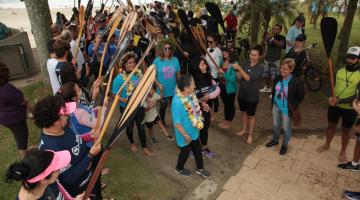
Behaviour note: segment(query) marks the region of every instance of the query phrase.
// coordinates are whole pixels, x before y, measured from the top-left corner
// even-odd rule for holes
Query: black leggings
[[[200,130],[200,141],[202,146],[207,146],[208,138],[208,131],[210,124],[210,112],[206,112],[202,110],[202,115],[204,119],[204,125],[203,129]]]
[[[18,150],[26,150],[28,146],[28,127],[26,121],[23,121],[18,123],[10,125],[3,125],[6,127],[10,129],[14,136]]]
[[[160,107],[159,112],[160,118],[164,125],[165,125],[165,116],[167,107],[169,103],[171,103],[173,97],[171,96],[169,97],[165,97],[164,96],[163,101],[160,102]]]
[[[142,115],[144,111],[140,109],[135,115],[134,119],[130,121],[126,128],[126,134],[131,144],[135,143],[134,142],[133,136],[133,132],[134,124],[136,124],[138,131],[138,135],[141,145],[142,148],[146,148],[147,147],[146,142],[146,138],[145,125],[140,123],[143,121],[141,120],[135,120],[140,117],[138,116],[141,115]],[[125,108],[121,107],[120,108],[120,111],[122,114]]]
[[[226,86],[222,84],[220,84],[220,91],[221,89],[220,95],[224,105],[224,110],[225,120],[230,121],[232,121],[234,117],[235,113],[235,101],[236,93],[227,94],[226,90]]]
[[[183,147],[180,147],[180,152],[176,168],[179,170],[183,170],[184,168],[184,166],[189,156],[191,149],[193,152],[195,157],[196,163],[198,169],[203,169],[203,162],[201,145],[199,139],[195,139],[197,140],[192,140],[191,143]]]
[[[208,105],[211,107],[209,108],[213,108],[214,112],[218,112],[219,106],[219,101],[217,96],[216,98],[215,98],[211,100],[209,100]],[[213,80],[217,83],[219,83],[219,78],[214,78]]]

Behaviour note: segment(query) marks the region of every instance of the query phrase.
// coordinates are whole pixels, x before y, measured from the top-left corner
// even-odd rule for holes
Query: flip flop
[[[104,190],[107,186],[107,184],[105,183],[101,183],[101,190]]]

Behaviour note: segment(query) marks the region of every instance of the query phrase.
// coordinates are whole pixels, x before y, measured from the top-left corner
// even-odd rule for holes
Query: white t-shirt
[[[78,47],[77,65],[80,70],[82,70],[83,65],[85,62],[85,61],[84,57],[80,48]],[[70,42],[71,50],[71,51],[74,57],[74,50],[76,46],[76,42],[77,41],[73,40]]]
[[[47,62],[47,69],[49,76],[52,89],[54,96],[59,89],[60,89],[60,84],[56,75],[55,70],[56,67],[58,63],[58,60],[54,58],[49,58]]]
[[[219,67],[221,67],[222,59],[223,61],[222,53],[221,49],[217,47],[213,48],[207,48],[207,50],[210,54],[218,66]],[[217,68],[209,57],[210,56],[206,55],[206,60],[209,65],[209,66],[211,70],[211,74],[213,78],[218,78],[218,73]],[[210,50],[213,49],[213,51]]]
[[[153,122],[158,115],[157,107],[155,106],[149,109],[149,110],[145,112],[145,115],[144,122],[148,123],[149,122]],[[156,104],[156,102],[160,100],[160,96],[155,92],[154,94],[153,92],[153,96],[148,100],[150,101],[155,104]],[[147,108],[147,103],[148,105],[147,100],[149,99],[146,99],[143,103],[143,107]]]

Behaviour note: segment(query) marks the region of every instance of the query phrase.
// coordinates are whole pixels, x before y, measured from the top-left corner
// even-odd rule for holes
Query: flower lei
[[[127,96],[130,96],[135,88],[134,82],[130,80],[128,83],[126,90]],[[142,76],[142,74],[141,70],[137,69],[133,75],[134,76],[140,77],[139,78],[139,80]],[[121,70],[122,77],[124,81],[126,80],[129,74],[127,74],[125,70]]]
[[[199,102],[195,94],[193,93],[188,97],[183,96],[178,88],[176,86],[176,95],[180,97],[180,100],[183,104],[190,120],[191,121],[193,126],[200,130],[202,129],[204,125],[203,122],[204,121],[200,107]]]

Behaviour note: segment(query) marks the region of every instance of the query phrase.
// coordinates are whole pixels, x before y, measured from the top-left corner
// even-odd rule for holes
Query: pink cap
[[[71,159],[71,155],[69,151],[67,150],[60,151],[56,152],[49,150],[45,150],[48,151],[53,152],[54,154],[53,158],[50,164],[43,172],[36,176],[26,181],[29,183],[34,183],[44,179],[48,176],[55,171],[59,170],[65,167],[70,163]]]
[[[76,108],[76,102],[66,102],[64,107],[61,108],[59,112],[60,115],[68,115],[74,112],[75,112]]]

